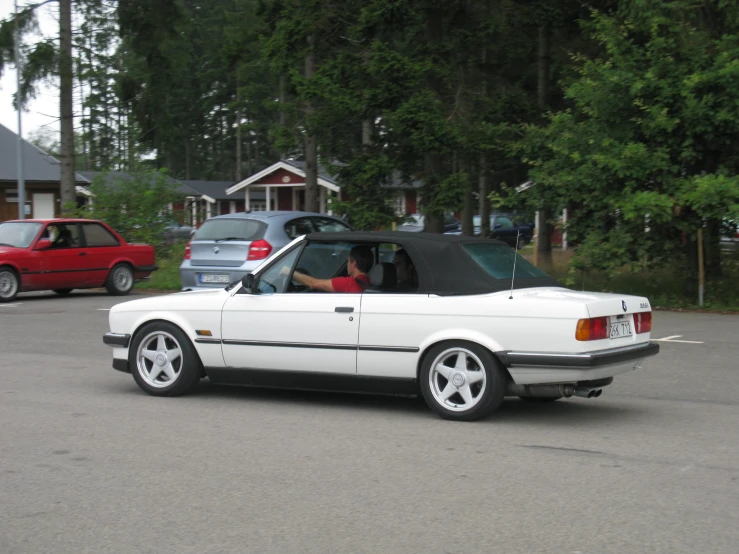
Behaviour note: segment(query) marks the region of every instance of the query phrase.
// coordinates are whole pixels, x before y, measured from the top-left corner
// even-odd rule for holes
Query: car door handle
[[[81,252],[80,251],[79,256],[85,256],[86,254],[86,252]]]
[[[336,307],[335,310],[335,312],[344,313],[350,313],[354,311],[354,308],[352,307]]]

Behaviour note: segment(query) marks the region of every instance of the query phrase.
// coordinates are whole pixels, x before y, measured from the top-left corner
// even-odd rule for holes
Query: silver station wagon
[[[263,261],[299,236],[313,233],[351,231],[350,227],[338,218],[319,213],[292,211],[264,211],[258,212],[229,214],[210,218],[196,231],[186,249],[180,269],[181,286],[183,290],[200,290],[218,288],[239,280],[259,266]]]

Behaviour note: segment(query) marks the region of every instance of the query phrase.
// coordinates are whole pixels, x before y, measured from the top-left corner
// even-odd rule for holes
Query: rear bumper
[[[589,353],[570,353],[514,352],[510,351],[495,353],[508,370],[514,382],[518,385],[572,383],[608,378],[640,368],[644,358],[656,355],[659,351],[659,345],[651,342],[645,345],[641,345]]]
[[[587,353],[556,353],[511,351],[497,352],[496,355],[507,368],[521,367],[582,368],[592,368],[623,363],[644,358],[658,354],[660,348],[658,344],[650,342],[645,345],[632,346]]]

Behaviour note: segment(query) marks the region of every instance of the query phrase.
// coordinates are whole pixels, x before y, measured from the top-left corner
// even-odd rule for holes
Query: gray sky
[[[51,130],[55,133],[59,133],[59,98],[56,80],[51,85],[40,85],[37,97],[28,104],[23,113],[22,123],[23,127],[23,136],[27,138],[30,132],[43,127]],[[0,123],[17,133],[17,115],[12,102],[13,96],[16,91],[16,75],[15,68],[6,66],[6,70],[0,79]],[[42,36],[54,37],[58,33],[57,6],[53,3],[38,8],[37,18]],[[5,19],[14,12],[13,0],[0,0],[0,19]],[[28,35],[24,39],[24,44],[28,45],[33,43],[36,37]],[[19,7],[32,3],[38,0],[19,0]]]

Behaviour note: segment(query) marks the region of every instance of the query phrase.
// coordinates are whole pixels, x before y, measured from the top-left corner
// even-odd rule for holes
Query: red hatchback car
[[[129,244],[117,233],[103,222],[78,219],[52,219],[48,220],[19,220],[0,223],[0,302],[11,302],[19,292],[39,290],[52,290],[64,296],[74,289],[105,287],[111,295],[124,295],[129,293],[135,281],[147,278],[156,269],[154,248],[145,244]]]

